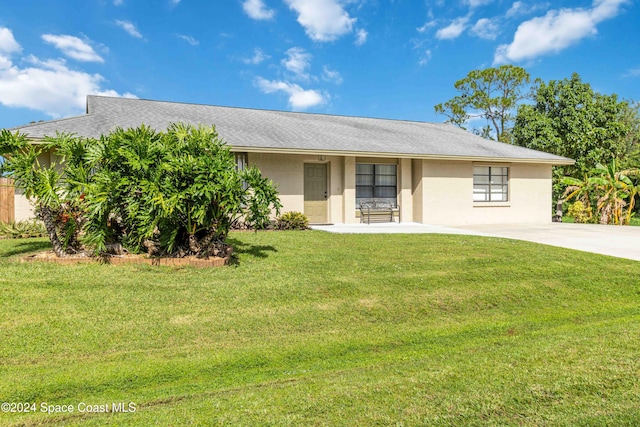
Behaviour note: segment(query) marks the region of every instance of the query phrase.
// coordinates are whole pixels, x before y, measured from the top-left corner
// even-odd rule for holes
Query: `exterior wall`
[[[328,222],[335,222],[339,223],[343,221],[344,181],[344,159],[340,157],[328,157],[328,188],[329,192],[328,197],[329,208]]]
[[[327,162],[328,166],[328,221],[332,223],[359,223],[355,206],[355,166],[357,162],[386,163],[398,163],[398,193],[400,208],[400,221],[405,222],[415,221],[430,224],[453,225],[509,223],[551,223],[551,166],[540,164],[504,164],[492,163],[488,165],[509,167],[509,202],[487,203],[473,202],[473,166],[486,164],[468,161],[452,161],[364,158],[329,156],[323,161],[314,155],[290,155],[249,153],[249,163],[257,165],[266,176],[278,183],[284,211],[295,210],[304,212],[304,162]]]
[[[356,157],[344,157],[344,191],[343,214],[343,222],[347,224],[351,224],[359,222],[356,216]]]
[[[473,223],[473,203],[472,166],[471,162],[438,161],[426,160],[422,162],[422,174],[423,222],[430,224],[466,224]]]
[[[468,162],[438,161],[424,160],[423,165],[423,223],[450,225],[513,223],[550,223],[552,198],[551,179],[551,166],[539,164],[489,164]],[[473,165],[509,166],[509,202],[473,202]]]
[[[29,201],[24,195],[21,190],[15,188],[14,207],[14,217],[16,222],[21,221],[27,220],[31,219],[35,217],[33,207]]]
[[[414,219],[412,189],[412,163],[411,159],[400,159],[398,171],[398,190],[399,190],[400,222],[412,222]]]
[[[257,153],[248,153],[248,164],[257,166],[265,176],[277,183],[284,212],[289,211],[304,212],[304,163],[327,163],[328,182],[327,219],[329,223],[359,223],[355,206],[356,194],[356,162],[393,163],[398,164],[398,198],[400,206],[400,221],[405,222],[415,221],[429,224],[452,225],[508,223],[551,223],[552,190],[551,185],[551,166],[542,164],[522,164],[476,163],[469,161],[446,161],[410,159],[369,159],[346,156],[293,155]],[[473,203],[473,165],[509,166],[509,201],[497,203]],[[15,204],[15,221],[34,217],[32,206],[20,191],[16,189]],[[39,159],[41,165],[49,165],[54,155],[45,152]]]
[[[552,187],[552,168],[550,165],[530,164],[523,164],[511,167],[510,188],[510,199],[515,210],[514,215],[520,218],[520,222],[550,223],[552,220],[553,202]]]
[[[14,206],[15,212],[14,216],[16,222],[35,218],[34,208],[30,201],[26,197],[21,189],[17,188],[15,190]],[[38,163],[44,167],[49,167],[53,161],[57,161],[59,160],[52,150],[41,153],[38,157]]]
[[[412,162],[412,187],[413,209],[413,221],[418,222],[423,222],[423,175],[424,171],[423,164],[423,160],[414,159]]]
[[[292,211],[304,212],[304,157],[295,155],[281,155],[254,153],[248,153],[248,165],[254,165],[258,167],[264,176],[269,178],[277,184],[280,200],[283,206],[282,212]],[[315,159],[317,162],[317,155]]]
[[[277,184],[281,202],[283,206],[282,212],[291,211],[304,212],[304,163],[320,163],[327,164],[328,185],[327,190],[327,222],[338,223],[346,222],[344,205],[347,198],[344,191],[345,177],[344,173],[346,158],[337,156],[299,155],[292,155],[257,153],[248,153],[248,165],[254,165],[258,167],[264,176],[269,178]],[[355,162],[353,168],[353,198],[355,206]]]

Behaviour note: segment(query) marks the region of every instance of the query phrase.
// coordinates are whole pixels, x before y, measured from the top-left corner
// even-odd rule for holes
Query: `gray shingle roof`
[[[542,152],[484,139],[451,125],[421,122],[250,109],[109,97],[87,96],[87,115],[27,125],[14,128],[33,138],[41,138],[47,135],[54,135],[56,131],[73,133],[87,137],[98,137],[118,127],[127,128],[145,124],[157,130],[165,130],[170,123],[184,122],[193,124],[215,125],[222,138],[236,150],[267,151],[302,151],[358,155],[388,155],[392,157],[419,157],[466,158],[570,164],[573,160]]]

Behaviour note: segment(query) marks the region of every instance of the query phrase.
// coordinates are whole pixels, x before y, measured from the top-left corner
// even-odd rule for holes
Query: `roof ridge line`
[[[224,105],[208,104],[192,102],[170,101],[148,99],[144,98],[133,98],[119,97],[100,95],[87,95],[87,99],[89,97],[113,100],[119,102],[134,102],[138,101],[163,104],[185,105],[206,107],[223,108],[238,110],[267,112],[280,113],[291,115],[322,116],[328,117],[351,118],[357,119],[380,120],[395,122],[413,123],[427,125],[432,125],[442,127],[450,127],[456,129],[455,126],[448,123],[444,123],[404,119],[397,119],[381,117],[360,116],[352,115],[345,115],[299,111],[291,111],[271,109],[233,106]]]

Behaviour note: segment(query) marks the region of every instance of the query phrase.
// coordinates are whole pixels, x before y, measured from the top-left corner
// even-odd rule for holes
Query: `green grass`
[[[136,413],[0,414],[0,425],[138,425],[246,425],[547,426],[636,426],[640,424],[640,284],[637,262],[505,239],[438,235],[336,235],[313,232],[238,233],[231,235],[239,258],[235,266],[213,269],[94,265],[60,266],[44,263],[20,263],[19,256],[48,246],[44,240],[0,240],[0,401],[79,405],[135,402]]]

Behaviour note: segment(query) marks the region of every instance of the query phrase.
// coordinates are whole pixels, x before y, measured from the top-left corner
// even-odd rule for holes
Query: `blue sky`
[[[434,113],[433,106],[456,95],[452,84],[472,70],[506,63],[524,66],[533,76],[545,80],[566,78],[576,71],[599,92],[616,93],[624,99],[640,100],[640,7],[635,0],[611,0],[543,2],[500,0],[415,1],[403,0],[157,0],[149,3],[138,0],[26,1],[0,0],[0,128],[84,113],[86,94],[94,94],[230,106],[441,122],[445,118]]]

